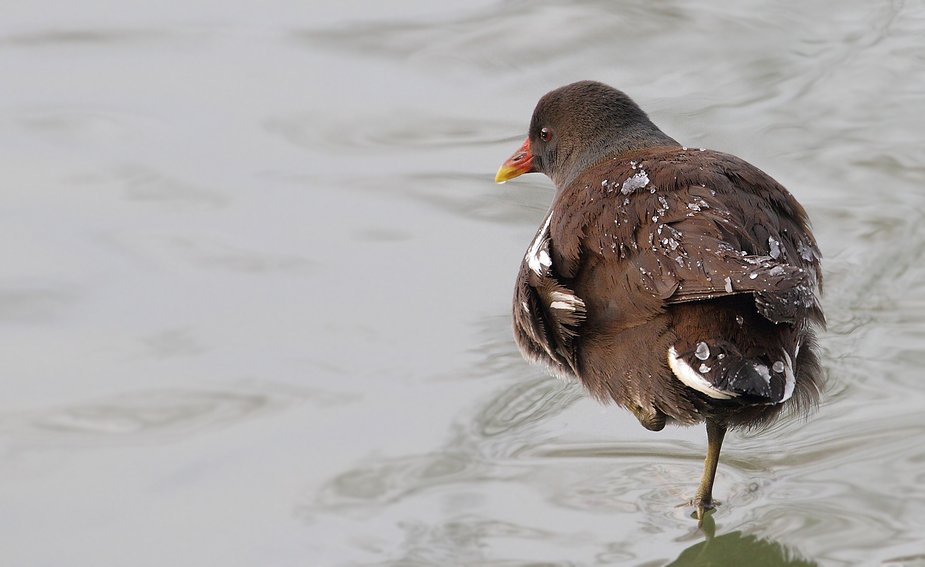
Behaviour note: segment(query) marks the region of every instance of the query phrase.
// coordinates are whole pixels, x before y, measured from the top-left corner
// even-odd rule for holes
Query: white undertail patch
[[[785,351],[784,354],[785,360],[784,365],[785,383],[783,396],[781,402],[786,401],[791,398],[795,388],[795,377],[792,366],[792,359]]]
[[[682,383],[715,399],[728,399],[732,397],[736,397],[738,394],[721,390],[715,387],[700,374],[683,360],[678,358],[676,350],[673,345],[668,351],[668,364],[674,374]]]

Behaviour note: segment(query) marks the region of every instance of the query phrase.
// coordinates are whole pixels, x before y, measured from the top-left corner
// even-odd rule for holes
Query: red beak
[[[519,176],[525,173],[533,172],[533,156],[530,152],[530,142],[528,138],[518,150],[507,160],[502,165],[497,172],[495,180],[498,184]]]

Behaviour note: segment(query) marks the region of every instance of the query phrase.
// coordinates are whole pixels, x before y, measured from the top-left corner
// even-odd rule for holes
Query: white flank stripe
[[[545,241],[547,238],[548,230],[551,219],[552,212],[550,210],[542,228],[529,248],[525,258],[530,269],[538,275],[543,275],[544,269],[551,267],[551,260],[546,250],[541,250]]]
[[[715,387],[704,378],[683,360],[678,358],[676,350],[672,345],[668,352],[668,363],[672,371],[679,380],[686,385],[715,399],[727,399],[737,396],[738,394],[723,391]]]
[[[784,370],[786,379],[783,396],[781,403],[791,398],[795,388],[795,376],[792,367],[792,358],[784,351],[784,355],[786,359],[785,368]]]
[[[550,295],[553,300],[550,305],[551,308],[556,309],[568,310],[573,312],[580,308],[584,309],[584,301],[573,294],[566,293],[558,291],[553,291]]]

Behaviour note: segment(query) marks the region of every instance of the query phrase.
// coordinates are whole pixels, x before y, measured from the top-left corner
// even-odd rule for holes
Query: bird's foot
[[[714,509],[715,508],[722,503],[711,499],[695,498],[687,505],[694,507],[697,511],[698,517],[702,517],[702,516],[705,511]]]
[[[695,512],[692,516],[698,518],[698,523],[697,528],[704,533],[708,540],[712,539],[715,535],[716,527],[713,518],[712,510],[720,503],[715,501],[707,503],[695,499],[686,503],[677,505],[677,508],[695,507]]]
[[[718,506],[722,504],[720,501],[714,500],[705,500],[701,498],[696,498],[688,502],[677,505],[678,508],[685,507],[691,507],[695,508],[695,514],[698,519],[702,519],[705,513],[716,508]]]
[[[698,520],[698,527],[703,527],[705,519],[721,502],[710,499],[696,498],[689,503],[695,508],[695,516]]]

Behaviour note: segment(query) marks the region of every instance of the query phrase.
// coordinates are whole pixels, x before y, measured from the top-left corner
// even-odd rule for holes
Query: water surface
[[[663,565],[728,564],[917,566],[925,564],[925,391],[920,370],[925,360],[925,144],[924,5],[920,2],[819,2],[788,6],[744,0],[719,8],[706,1],[484,1],[455,5],[418,1],[337,3],[82,3],[80,10],[41,0],[9,9],[0,24],[0,169],[2,176],[0,303],[0,563],[14,565]],[[829,330],[821,340],[829,386],[822,408],[807,421],[783,421],[765,431],[728,436],[715,489],[722,502],[705,534],[678,504],[691,498],[700,476],[706,440],[702,427],[646,432],[628,412],[591,402],[578,386],[551,379],[522,360],[512,340],[508,312],[516,269],[553,195],[548,179],[528,175],[501,186],[492,183],[496,167],[522,142],[534,102],[551,88],[590,77],[629,92],[668,134],[688,145],[736,153],[779,179],[806,206],[823,252]]]

